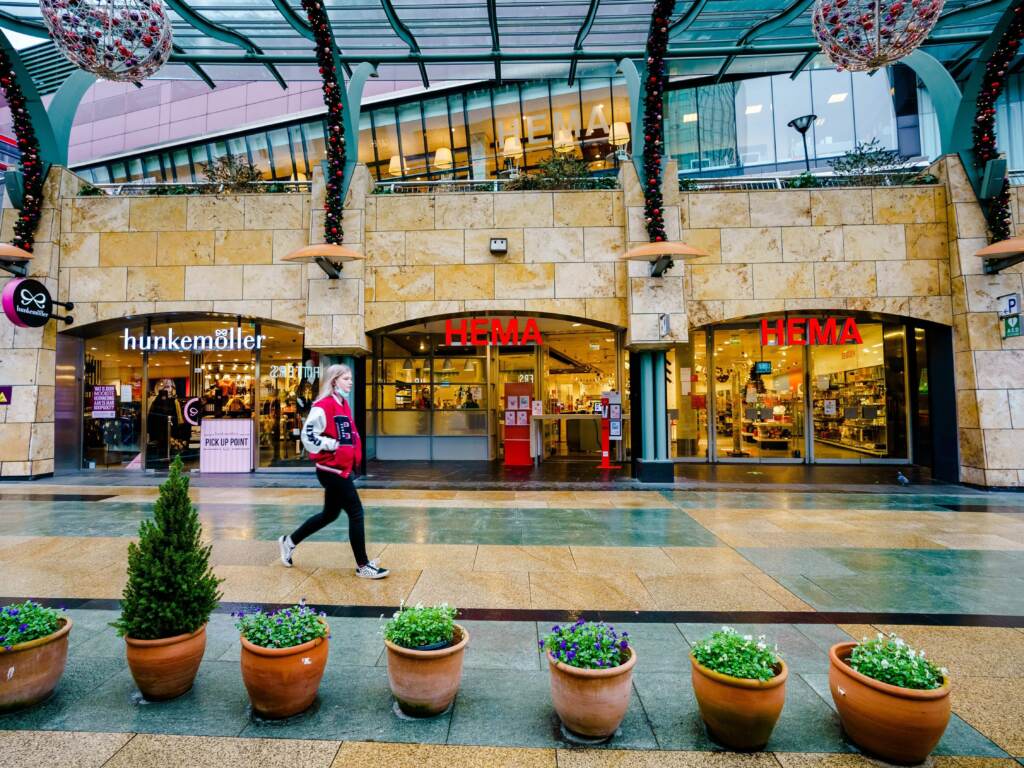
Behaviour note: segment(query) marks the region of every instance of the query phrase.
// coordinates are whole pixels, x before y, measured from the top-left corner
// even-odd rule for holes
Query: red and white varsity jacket
[[[355,425],[349,405],[343,398],[330,394],[314,403],[305,422],[301,437],[302,443],[319,469],[335,473],[347,478],[355,467],[360,464],[362,457],[361,439]]]

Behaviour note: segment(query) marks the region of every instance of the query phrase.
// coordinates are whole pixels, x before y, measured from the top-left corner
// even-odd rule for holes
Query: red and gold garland
[[[663,203],[661,188],[661,166],[663,154],[663,97],[666,79],[666,67],[664,57],[667,49],[669,20],[675,0],[657,0],[653,8],[651,25],[647,45],[647,69],[645,95],[643,164],[646,181],[644,188],[645,204],[645,222],[650,242],[662,242],[666,240]]]
[[[9,58],[5,51],[0,50],[0,87],[11,110],[13,125],[21,160],[21,166],[24,179],[24,191],[23,202],[19,217],[15,224],[12,245],[29,252],[33,250],[35,232],[40,219],[43,193],[43,177],[39,146],[21,87],[18,83]]]
[[[333,36],[328,16],[321,2],[314,0],[303,0],[302,4],[313,32],[326,109],[327,136],[326,151],[327,161],[325,215],[325,241],[339,246],[343,240],[343,206],[342,191],[345,161],[345,137],[343,118],[342,93],[336,70],[332,44]]]
[[[1024,37],[1024,14],[1019,1],[1013,11],[1013,17],[1000,42],[986,66],[976,104],[976,118],[973,127],[973,144],[972,149],[975,166],[982,175],[987,163],[998,156],[996,145],[996,102],[1006,83],[1008,71]],[[1012,233],[1012,218],[1008,180],[1004,180],[1001,192],[983,204],[992,241],[997,242],[1009,238]]]

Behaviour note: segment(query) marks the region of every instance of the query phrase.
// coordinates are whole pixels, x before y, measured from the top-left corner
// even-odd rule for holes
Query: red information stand
[[[533,388],[532,383],[505,383],[504,388],[504,411],[505,415],[504,438],[504,462],[506,466],[531,466],[533,462],[530,453],[530,437],[531,403]]]

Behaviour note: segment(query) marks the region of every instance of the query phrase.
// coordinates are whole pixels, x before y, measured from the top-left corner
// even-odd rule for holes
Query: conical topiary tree
[[[188,495],[189,482],[179,456],[172,462],[167,480],[161,485],[152,520],[143,520],[140,526],[138,543],[130,543],[128,551],[128,582],[123,592],[121,617],[112,624],[120,635],[142,640],[160,639],[194,632],[207,623],[221,596],[218,586],[222,580],[215,576],[208,565],[212,547],[202,545],[200,523],[197,512]]]

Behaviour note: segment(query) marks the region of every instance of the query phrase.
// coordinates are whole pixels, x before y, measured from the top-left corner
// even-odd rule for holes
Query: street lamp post
[[[809,159],[807,144],[806,134],[813,122],[818,117],[813,114],[809,114],[792,119],[787,123],[788,127],[794,128],[800,134],[802,138],[805,162],[805,168],[808,173],[810,172]]]

